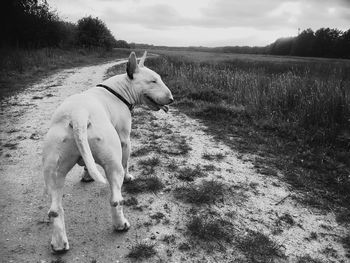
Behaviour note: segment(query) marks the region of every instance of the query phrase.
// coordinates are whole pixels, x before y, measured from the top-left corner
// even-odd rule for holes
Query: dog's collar
[[[132,109],[133,111],[134,105],[128,102],[125,98],[109,87],[105,85],[101,84],[99,84],[95,86],[104,88],[114,95],[118,98],[125,104],[126,104],[130,111],[131,113]]]

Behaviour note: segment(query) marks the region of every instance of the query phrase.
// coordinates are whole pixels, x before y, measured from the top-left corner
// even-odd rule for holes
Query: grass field
[[[253,153],[256,157],[254,163],[257,169],[269,174],[276,174],[272,170],[278,170],[283,172],[286,180],[295,187],[318,197],[314,205],[327,207],[330,200],[349,206],[350,180],[350,61],[346,60],[268,56],[260,55],[222,54],[198,52],[159,51],[162,56],[148,61],[148,66],[159,73],[172,91],[176,101],[175,105],[191,116],[202,119],[215,137],[244,153]],[[274,169],[260,168],[267,164]]]

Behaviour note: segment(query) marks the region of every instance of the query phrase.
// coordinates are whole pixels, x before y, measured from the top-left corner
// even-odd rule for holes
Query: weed
[[[350,210],[346,209],[340,212],[336,215],[336,221],[339,223],[349,223],[350,221]]]
[[[140,177],[133,180],[127,184],[123,185],[123,186],[128,193],[132,193],[151,192],[157,192],[163,188],[164,188],[164,185],[160,178],[156,176],[145,176],[147,177],[140,178]]]
[[[187,230],[190,235],[200,239],[204,241],[222,241],[231,242],[233,238],[233,235],[230,222],[208,213],[208,214],[195,215],[190,218],[187,224]]]
[[[203,153],[202,158],[208,160],[215,160],[219,161],[223,160],[225,156],[223,155],[225,154],[219,153],[212,154],[208,153]]]
[[[155,170],[154,169],[156,166],[160,164],[160,160],[159,157],[149,157],[149,158],[141,160],[138,163],[143,169],[142,173],[146,175],[148,175],[154,173]]]
[[[15,133],[21,131],[18,129],[12,129],[6,132],[10,134],[12,133]]]
[[[187,154],[191,149],[191,148],[187,142],[185,138],[184,139],[183,137],[178,145],[178,149],[180,150],[180,154]]]
[[[288,224],[292,226],[295,225],[295,221],[289,213],[284,213],[283,215],[279,217],[279,220],[283,221]]]
[[[255,182],[251,182],[249,185],[253,190],[257,190],[256,189],[259,185],[259,183]]]
[[[318,259],[315,259],[310,256],[311,255],[307,255],[305,256],[299,257],[297,263],[324,263],[324,262]]]
[[[125,200],[124,204],[127,206],[133,206],[138,205],[138,200],[134,197],[132,197],[130,198],[126,200]]]
[[[169,166],[167,166],[170,171],[176,171],[179,167],[177,163],[173,162],[172,162],[167,165]]]
[[[208,175],[202,171],[199,165],[198,165],[194,168],[190,168],[188,167],[178,170],[177,175],[176,177],[181,180],[184,181],[193,181],[197,178],[201,177],[205,177]]]
[[[144,221],[143,226],[148,227],[153,225],[154,224],[150,221],[146,221],[148,222],[145,222]]]
[[[278,174],[274,169],[267,167],[260,167],[262,168],[258,168],[258,172],[261,174],[266,175],[277,176]]]
[[[208,204],[216,202],[219,199],[223,200],[224,192],[224,184],[215,180],[211,180],[209,181],[203,181],[197,186],[190,184],[186,186],[178,187],[174,189],[174,194],[175,198],[180,199],[186,202],[200,204]]]
[[[316,240],[318,236],[316,232],[311,232],[310,237],[311,240]]]
[[[280,246],[273,241],[267,236],[259,232],[255,232],[251,231],[247,236],[242,239],[237,241],[239,249],[243,252],[250,261],[255,262],[267,263],[268,262],[274,262],[274,257],[284,257],[280,250]]]
[[[3,147],[4,147],[8,148],[12,150],[17,149],[18,143],[16,143],[8,142],[4,144]]]
[[[350,233],[348,233],[344,238],[343,236],[342,241],[344,248],[346,248],[348,251],[347,257],[349,257],[350,259]]]
[[[140,242],[132,246],[131,251],[128,253],[127,257],[134,259],[147,259],[157,254],[153,244],[149,244],[144,242]]]
[[[216,170],[216,169],[215,165],[211,164],[207,165],[203,165],[203,169],[206,171],[212,171]]]
[[[152,219],[159,220],[165,217],[165,215],[163,213],[159,212],[156,213],[151,215],[150,218]]]
[[[168,244],[175,243],[176,241],[176,236],[172,234],[167,234],[162,238],[162,242],[163,241]]]
[[[140,148],[132,152],[131,155],[132,157],[136,157],[145,155],[149,153],[150,153],[151,149],[148,147],[143,147],[141,148]]]
[[[131,130],[130,135],[132,138],[141,138],[141,134],[136,130]]]
[[[169,140],[173,142],[173,145],[177,146],[175,147],[172,146],[171,148],[167,147],[167,149],[163,149],[162,152],[171,155],[184,155],[186,154],[192,149],[187,142],[186,138],[182,136],[177,136],[173,135]]]
[[[160,159],[157,157],[152,157],[147,159],[141,160],[137,163],[142,166],[154,166],[152,167],[159,165],[160,163]]]
[[[186,242],[181,242],[183,243],[179,244],[178,249],[181,251],[187,251],[191,249],[190,245]]]

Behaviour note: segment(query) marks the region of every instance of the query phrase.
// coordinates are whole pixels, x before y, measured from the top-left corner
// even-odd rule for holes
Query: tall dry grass
[[[0,48],[0,97],[4,97],[26,87],[30,83],[37,80],[56,69],[67,68],[99,63],[110,60],[127,57],[130,53],[130,49],[117,49],[110,51],[108,51],[102,48],[86,49],[66,49],[52,48],[32,49],[10,48]]]
[[[196,105],[194,111],[204,111],[207,117],[215,118],[219,115],[226,120],[236,116],[237,110],[255,120],[278,129],[283,129],[289,132],[301,132],[308,137],[308,141],[318,143],[334,143],[339,136],[349,131],[350,121],[350,63],[321,63],[317,61],[297,63],[279,63],[262,61],[243,61],[239,60],[215,62],[216,63],[187,61],[175,56],[160,57],[149,62],[150,66],[162,75],[174,93],[178,103],[183,104]]]

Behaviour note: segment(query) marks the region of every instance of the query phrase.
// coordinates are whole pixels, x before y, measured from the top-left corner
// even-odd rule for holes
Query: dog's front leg
[[[130,142],[130,138],[129,136],[125,138],[121,138],[122,152],[122,163],[124,170],[124,181],[127,182],[131,181],[135,178],[130,174],[129,175],[128,166],[128,161],[130,156],[131,146]]]

